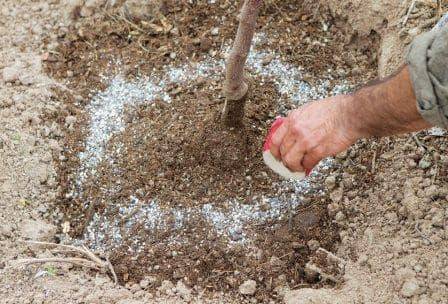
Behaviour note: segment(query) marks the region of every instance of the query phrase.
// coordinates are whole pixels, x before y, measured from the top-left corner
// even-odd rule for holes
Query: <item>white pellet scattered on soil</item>
[[[109,80],[109,84],[106,90],[96,93],[86,109],[91,118],[85,145],[85,151],[79,154],[79,158],[81,163],[76,181],[79,191],[77,195],[82,193],[84,183],[87,178],[95,175],[97,166],[101,161],[109,159],[106,153],[108,143],[112,136],[124,130],[124,107],[153,102],[157,98],[170,104],[170,97],[166,88],[173,84],[188,84],[201,77],[216,79],[220,79],[224,73],[225,62],[221,59],[208,58],[202,62],[166,68],[159,76],[154,75],[150,77],[142,76],[131,82],[118,75]],[[199,207],[162,209],[156,201],[140,202],[134,197],[118,206],[121,219],[127,217],[126,228],[130,230],[135,223],[144,223],[145,229],[181,229],[185,224],[193,222],[200,217],[205,218],[215,229],[218,234],[229,236],[229,242],[244,242],[249,239],[245,227],[253,223],[261,223],[267,220],[284,218],[301,203],[300,197],[314,188],[309,179],[295,182],[284,182],[285,187],[294,187],[294,193],[290,198],[278,197],[263,198],[248,205],[242,204],[236,200],[228,202],[226,211],[212,203]],[[345,83],[335,87],[330,91],[330,75],[326,80],[322,80],[319,85],[313,86],[302,80],[303,69],[285,62],[271,51],[259,50],[255,47],[249,56],[247,66],[251,73],[273,81],[282,95],[298,105],[330,95],[348,91],[348,87]],[[106,209],[103,214],[95,214],[87,229],[85,238],[99,248],[118,246],[123,239],[122,232],[119,228],[119,219],[111,221]],[[331,167],[331,159],[322,162],[321,167]],[[133,239],[137,251],[142,242],[137,239]],[[255,41],[260,42],[264,37],[260,34]],[[319,174],[318,168],[314,174]],[[117,208],[113,204],[110,208]],[[261,208],[262,205],[269,208]]]

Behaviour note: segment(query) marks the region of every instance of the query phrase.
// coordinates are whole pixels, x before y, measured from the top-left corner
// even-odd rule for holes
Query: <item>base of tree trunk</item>
[[[245,108],[247,93],[241,100],[235,101],[226,100],[226,101],[224,109],[222,116],[223,124],[228,127],[238,127],[242,125],[243,123],[244,116],[245,112]]]

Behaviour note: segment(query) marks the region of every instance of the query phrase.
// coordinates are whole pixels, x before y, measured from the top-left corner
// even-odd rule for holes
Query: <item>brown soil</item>
[[[137,188],[147,196],[139,199],[156,199],[166,204],[180,205],[185,206],[207,202],[223,202],[230,199],[242,199],[249,203],[254,197],[269,194],[278,178],[268,171],[262,160],[261,149],[264,137],[275,106],[274,101],[280,97],[273,86],[269,84],[256,89],[248,103],[245,125],[237,129],[230,129],[224,126],[221,121],[222,102],[213,100],[214,96],[219,96],[219,91],[212,91],[194,86],[176,96],[175,100],[169,105],[159,101],[155,106],[144,105],[128,114],[129,124],[125,131],[112,140],[110,150],[115,150],[116,146],[124,144],[116,163],[106,165],[101,171],[104,177],[103,181],[112,185],[118,180],[124,181],[120,195],[127,197],[138,194]],[[116,165],[121,169],[115,177],[109,178]]]
[[[163,208],[196,206],[211,202],[225,209],[227,200],[236,200],[249,204],[263,196],[288,196],[293,192],[280,183],[279,179],[268,171],[261,159],[261,147],[268,125],[279,110],[277,102],[282,96],[268,80],[261,86],[254,86],[247,102],[244,128],[229,130],[221,125],[219,116],[223,106],[219,81],[200,80],[192,85],[169,88],[173,102],[168,106],[162,101],[127,109],[125,131],[113,137],[107,148],[115,161],[100,163],[96,176],[90,176],[82,196],[76,197],[69,195],[76,187],[73,178],[79,165],[78,153],[82,151],[86,130],[66,130],[65,159],[58,164],[61,208],[70,224],[73,236],[82,236],[94,213],[103,212],[109,218],[119,219],[119,228],[127,234],[118,248],[111,248],[111,259],[122,283],[137,282],[148,275],[154,275],[160,280],[183,280],[190,286],[196,285],[212,290],[235,290],[246,279],[254,278],[260,283],[256,296],[262,301],[273,297],[272,289],[287,282],[291,287],[306,286],[303,267],[314,254],[307,246],[308,240],[317,240],[321,247],[331,250],[339,239],[336,225],[332,223],[326,211],[326,205],[331,201],[323,191],[315,191],[306,196],[307,205],[291,212],[290,219],[282,217],[250,228],[249,232],[253,237],[250,247],[243,245],[228,246],[228,240],[215,232],[209,224],[199,217],[180,231],[175,229],[160,229],[149,232],[141,222],[132,223],[130,230],[125,230],[128,218],[120,218],[119,210],[112,208],[110,202],[125,204],[131,195],[143,201],[157,200]],[[179,34],[153,32],[153,28],[137,20],[126,20],[114,14],[95,20],[90,19],[60,37],[61,45],[57,53],[50,54],[46,69],[55,78],[64,79],[69,75],[70,89],[76,92],[75,96],[63,91],[55,92],[68,106],[55,119],[63,126],[66,115],[73,115],[87,124],[89,119],[84,110],[92,93],[105,88],[101,75],[112,75],[121,70],[130,79],[140,75],[150,75],[162,70],[166,65],[189,61],[197,61],[220,50],[222,44],[234,35],[236,7],[226,4],[210,13],[208,5],[171,1],[166,1],[162,13],[173,22]],[[274,49],[285,55],[285,61],[308,67],[305,77],[311,83],[318,81],[324,71],[338,70],[341,78],[348,80],[359,75],[359,70],[354,72],[349,68],[355,65],[365,71],[365,77],[369,79],[376,58],[367,45],[348,49],[344,39],[345,32],[330,15],[309,4],[306,9],[293,0],[266,7],[259,20],[264,32],[275,38],[268,41],[264,47]],[[143,241],[139,252],[133,252],[135,237]],[[169,243],[169,237],[184,237],[185,243]],[[220,25],[219,36],[210,35],[210,28]],[[291,101],[282,104],[282,110],[293,107]],[[321,25],[326,22],[336,24],[328,30]],[[227,16],[223,25],[215,16]],[[111,66],[110,62],[122,62],[122,66]],[[115,153],[117,146],[125,147],[119,154]],[[178,55],[174,59],[169,56],[173,51]],[[117,186],[119,191],[107,191]]]

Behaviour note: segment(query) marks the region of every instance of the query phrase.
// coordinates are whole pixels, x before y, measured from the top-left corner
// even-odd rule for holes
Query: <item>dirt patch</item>
[[[348,89],[347,84],[361,72],[369,79],[375,59],[360,54],[368,49],[367,45],[345,52],[344,32],[324,10],[287,1],[267,8],[262,12],[255,50],[249,61],[253,89],[248,99],[244,127],[230,131],[220,125],[220,113],[223,106],[221,91],[223,56],[235,29],[235,6],[213,6],[213,13],[208,5],[167,2],[163,8],[164,15],[148,23],[123,17],[112,12],[100,18],[84,21],[60,36],[60,49],[48,55],[46,69],[54,77],[68,81],[68,89],[55,92],[68,106],[56,119],[66,130],[66,148],[58,166],[61,189],[60,200],[72,236],[81,237],[94,248],[109,251],[121,283],[136,282],[148,276],[157,278],[150,287],[157,288],[163,280],[182,280],[188,285],[214,290],[235,290],[245,279],[255,279],[260,284],[256,295],[261,301],[274,296],[272,290],[285,285],[296,287],[305,283],[304,265],[315,253],[307,244],[310,240],[331,251],[339,238],[336,226],[327,215],[326,206],[331,200],[321,186],[328,163],[309,179],[299,184],[281,181],[262,164],[261,146],[269,125],[275,116],[305,102]]]
[[[100,170],[105,185],[114,184],[119,180],[125,181],[120,192],[121,198],[135,196],[144,200],[156,199],[164,204],[188,206],[212,202],[223,202],[230,199],[244,200],[247,204],[256,196],[269,194],[274,184],[279,182],[278,178],[267,170],[260,156],[260,150],[266,130],[274,112],[275,105],[274,101],[280,98],[273,85],[268,83],[255,90],[247,108],[247,115],[245,125],[237,129],[225,128],[221,122],[222,100],[214,100],[215,96],[219,96],[219,91],[192,86],[175,97],[170,105],[163,102],[142,105],[137,109],[129,109],[126,117],[127,125],[126,130],[110,141],[110,151],[120,151],[112,155],[116,162],[106,164]],[[121,168],[111,180],[111,174],[116,167]],[[201,87],[209,87],[205,82]],[[145,193],[146,197],[137,194]]]

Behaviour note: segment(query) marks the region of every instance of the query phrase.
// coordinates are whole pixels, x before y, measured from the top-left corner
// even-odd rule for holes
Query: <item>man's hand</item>
[[[342,95],[311,103],[291,112],[273,136],[272,141],[271,151],[274,156],[279,159],[291,170],[295,172],[310,170],[322,159],[329,156],[333,156],[346,149],[358,139],[361,135],[348,125],[350,119],[344,115],[344,108],[350,101],[354,97],[347,95]]]
[[[329,156],[333,156],[346,149],[358,139],[373,136],[385,136],[421,130],[431,126],[424,120],[419,113],[416,106],[416,99],[407,66],[396,74],[385,80],[378,82],[374,85],[368,86],[351,95],[342,95],[311,103],[291,112],[272,137],[271,153],[291,170],[297,172],[310,170],[322,159]]]

